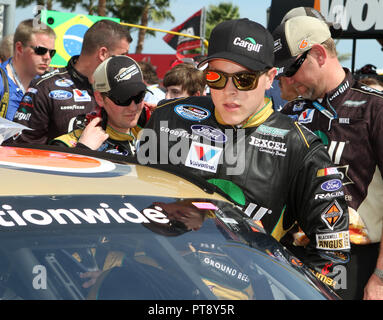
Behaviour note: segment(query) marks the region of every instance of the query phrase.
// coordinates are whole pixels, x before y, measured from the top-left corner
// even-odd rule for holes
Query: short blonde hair
[[[37,23],[35,19],[28,19],[21,22],[20,23],[17,27],[14,36],[13,45],[14,49],[17,42],[21,42],[24,46],[28,45],[32,38],[32,35],[37,34],[45,34],[53,38],[56,38],[56,35],[53,29],[47,25],[41,22]]]
[[[337,55],[336,45],[334,40],[331,38],[328,39],[321,44],[325,47],[325,48],[328,53],[330,53],[331,56],[336,57]]]

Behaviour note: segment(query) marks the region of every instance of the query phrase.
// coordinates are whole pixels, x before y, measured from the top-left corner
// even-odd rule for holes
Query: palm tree
[[[238,19],[240,16],[239,11],[239,7],[235,6],[231,3],[221,3],[217,6],[213,5],[209,5],[206,15],[205,35],[205,39],[209,39],[212,29],[218,24],[222,22],[227,20]],[[187,54],[201,54],[201,48],[191,50],[187,51]]]
[[[121,19],[121,22],[124,22],[132,24],[136,24],[147,27],[150,21],[157,23],[163,22],[165,20],[169,19],[172,21],[176,20],[168,9],[170,5],[170,0],[114,0],[114,5],[107,4],[107,10],[112,13],[112,15]],[[136,50],[137,54],[141,53],[143,49],[146,34],[154,35],[154,32],[149,30],[140,28],[138,34],[138,40]]]
[[[47,8],[47,10],[52,10],[52,0],[17,0],[16,2],[16,6],[19,7],[26,7],[34,3],[36,3],[37,6],[41,6]]]
[[[206,27],[205,38],[209,40],[212,29],[221,22],[228,20],[236,19],[240,18],[239,7],[234,5],[230,3],[223,2],[217,5],[219,6],[210,5],[207,11],[206,20]]]

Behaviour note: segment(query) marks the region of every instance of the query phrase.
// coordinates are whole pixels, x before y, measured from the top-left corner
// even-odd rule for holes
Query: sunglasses
[[[55,49],[49,49],[45,47],[39,46],[30,46],[34,51],[36,55],[45,55],[49,50],[49,54],[51,58],[55,55],[56,51]]]
[[[126,100],[123,100],[123,98],[119,98],[115,97],[110,94],[106,93],[105,96],[109,98],[112,102],[119,106],[129,106],[134,100],[135,104],[137,104],[141,103],[145,97],[146,91],[143,91],[138,94],[134,96],[130,97]]]
[[[221,71],[213,70],[205,70],[204,72],[206,81],[208,86],[213,89],[217,89],[219,90],[224,89],[226,85],[229,77],[231,77],[234,85],[238,90],[243,91],[247,91],[255,89],[257,87],[260,76],[267,71],[259,71],[255,72],[243,71],[235,73],[226,73]]]
[[[308,54],[311,49],[310,49],[306,51],[297,59],[295,61],[292,65],[287,68],[283,75],[287,77],[291,77],[294,76],[301,66],[306,59]]]

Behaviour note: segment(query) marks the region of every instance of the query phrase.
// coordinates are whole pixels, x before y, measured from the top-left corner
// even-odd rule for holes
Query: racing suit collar
[[[88,84],[91,89],[93,90],[92,86],[89,81],[88,78],[76,70],[75,65],[79,57],[78,55],[74,56],[69,60],[69,61],[67,65],[67,69],[71,77],[84,84]]]
[[[141,128],[137,126],[131,129],[130,132],[131,133],[122,133],[116,130],[110,126],[108,125],[106,129],[106,133],[108,134],[110,139],[118,141],[135,141],[137,138],[138,133],[141,129]]]
[[[343,81],[334,89],[326,93],[325,97],[325,101],[327,98],[330,103],[334,101],[334,99],[341,98],[353,85],[355,81],[353,77],[351,72],[346,68],[343,68],[346,74],[346,75]]]
[[[249,117],[243,124],[236,126],[238,128],[242,128],[255,127],[260,125],[268,119],[268,118],[274,111],[272,107],[272,100],[268,97],[264,96],[264,105],[260,110]],[[219,123],[223,125],[227,125],[223,120],[215,109],[215,115],[216,119]]]

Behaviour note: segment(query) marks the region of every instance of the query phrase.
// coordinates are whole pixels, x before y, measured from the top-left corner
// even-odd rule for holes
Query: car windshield
[[[138,196],[82,196],[2,197],[1,225],[0,272],[0,294],[2,299],[323,299],[324,295],[316,288],[315,280],[300,263],[294,262],[281,246],[256,225],[246,221],[236,207],[226,202],[198,199],[179,199]]]

